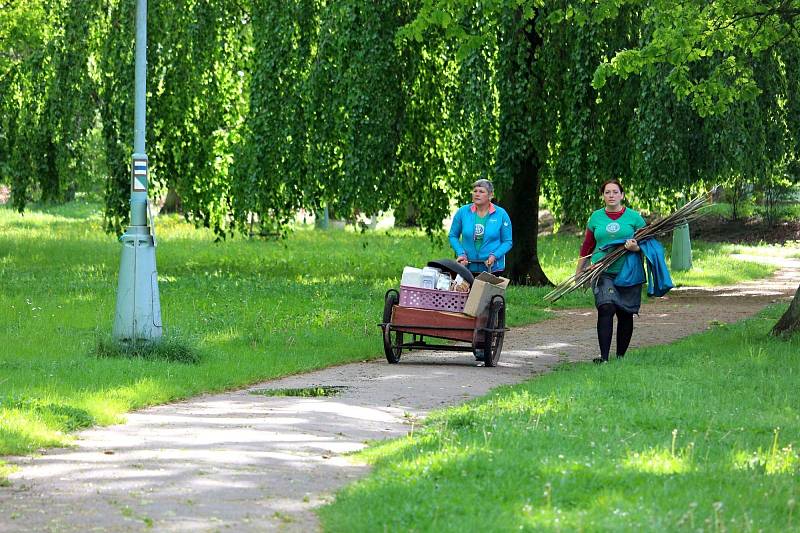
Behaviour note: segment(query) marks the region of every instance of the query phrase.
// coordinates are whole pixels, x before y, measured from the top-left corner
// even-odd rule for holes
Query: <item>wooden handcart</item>
[[[482,361],[486,367],[493,367],[497,365],[502,348],[505,331],[505,301],[502,295],[494,295],[483,313],[475,318],[461,313],[399,306],[399,292],[395,289],[391,289],[386,292],[382,324],[384,350],[388,362],[392,364],[399,363],[402,351],[422,350],[461,351],[472,352],[477,360]],[[432,344],[427,341],[432,338],[443,339],[458,342],[455,344]],[[406,335],[410,335],[410,340],[406,340]]]

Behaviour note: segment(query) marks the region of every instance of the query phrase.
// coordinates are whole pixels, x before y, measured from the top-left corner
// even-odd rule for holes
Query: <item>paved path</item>
[[[330,499],[335,490],[366,474],[368,469],[343,455],[362,448],[366,441],[403,435],[430,410],[482,395],[500,384],[518,383],[546,371],[562,361],[586,361],[596,354],[593,310],[560,311],[554,319],[508,332],[499,368],[477,368],[471,355],[452,353],[422,353],[404,356],[398,366],[381,361],[351,364],[264,383],[247,390],[197,397],[188,401],[151,408],[130,414],[125,424],[82,431],[76,448],[49,450],[40,457],[16,459],[23,467],[11,477],[12,487],[0,489],[0,531],[186,531],[310,531],[319,527],[313,509]],[[800,280],[800,260],[782,261],[783,268],[774,278],[732,287],[675,290],[666,298],[645,303],[636,324],[632,348],[668,342],[705,329],[713,322],[733,322],[751,315],[769,303],[792,296]],[[333,385],[347,387],[340,395],[324,398],[269,397],[252,393],[256,389]]]

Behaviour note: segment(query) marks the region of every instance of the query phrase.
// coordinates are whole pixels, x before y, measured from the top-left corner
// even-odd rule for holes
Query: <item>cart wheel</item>
[[[386,294],[383,315],[383,323],[385,324],[383,332],[383,338],[385,355],[387,360],[390,364],[395,364],[399,363],[402,350],[401,346],[403,342],[403,332],[393,331],[390,328],[393,306],[399,304],[399,296],[396,290],[390,289]]]
[[[485,334],[484,347],[484,355],[483,360],[486,367],[494,367],[498,362],[502,348],[504,336],[505,318],[505,311],[504,300],[501,298],[495,298],[491,301],[486,327],[488,329],[497,329],[502,330],[495,332],[487,331]]]

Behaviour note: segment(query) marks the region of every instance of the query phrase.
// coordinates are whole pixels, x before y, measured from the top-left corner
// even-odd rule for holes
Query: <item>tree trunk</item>
[[[505,199],[504,206],[507,210],[512,221],[514,245],[507,257],[506,271],[512,281],[517,284],[540,286],[547,286],[552,284],[543,271],[539,262],[537,244],[539,223],[538,219],[540,191],[539,169],[540,165],[534,155],[530,155],[521,167],[518,174],[514,178],[512,187]]]
[[[178,213],[182,212],[182,202],[180,197],[177,192],[173,188],[169,188],[163,206],[160,211],[160,213]]]
[[[524,19],[524,10],[517,8],[508,23],[510,32],[504,36],[505,44],[501,46],[501,64],[500,74],[503,79],[500,85],[501,99],[501,133],[498,161],[512,185],[503,197],[504,203],[512,222],[514,245],[506,260],[506,273],[515,284],[546,286],[553,285],[543,271],[539,262],[537,249],[540,190],[540,172],[544,158],[539,156],[542,145],[540,135],[530,131],[530,116],[537,116],[543,94],[541,77],[537,75],[536,64],[537,51],[543,46],[543,39],[536,29],[536,14],[529,20]]]
[[[418,205],[412,200],[403,200],[395,210],[395,227],[412,228],[420,227],[419,220],[420,211]]]
[[[775,325],[771,331],[771,335],[788,338],[800,331],[800,286],[799,286],[791,303],[788,309]]]

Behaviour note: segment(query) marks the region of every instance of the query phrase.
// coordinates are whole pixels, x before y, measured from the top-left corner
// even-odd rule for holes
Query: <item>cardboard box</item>
[[[508,286],[510,279],[499,277],[485,272],[478,275],[475,279],[473,283],[463,311],[464,314],[475,317],[480,315],[485,311],[494,295],[504,295],[506,287]]]

